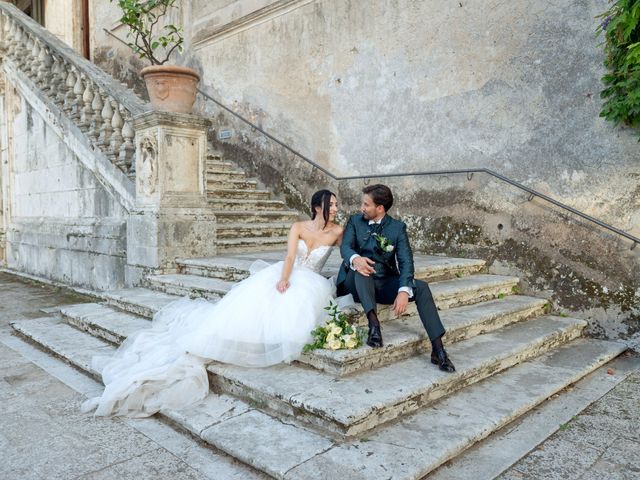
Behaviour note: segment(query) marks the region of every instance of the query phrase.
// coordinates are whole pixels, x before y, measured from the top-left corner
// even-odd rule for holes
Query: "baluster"
[[[62,66],[62,60],[55,55],[53,54],[51,55],[52,63],[50,87],[50,96],[53,102],[60,105],[60,92],[64,84],[64,80],[62,76],[63,71]],[[62,97],[62,101],[65,99]]]
[[[113,115],[113,111],[111,105],[111,98],[106,95],[103,101],[104,105],[101,112],[102,122],[99,136],[98,140],[98,144],[103,151],[108,150],[111,138],[112,128],[111,123]]]
[[[87,131],[90,127],[93,115],[93,111],[92,104],[94,94],[93,92],[92,83],[88,80],[86,80],[86,85],[85,89],[83,93],[83,106],[81,114],[80,121],[78,125],[82,131]]]
[[[38,69],[36,82],[40,87],[42,91],[47,92],[51,89],[52,75],[51,77],[52,71],[53,59],[49,49],[45,44],[41,49],[40,59],[41,59],[39,68]]]
[[[74,95],[73,90],[76,83],[76,73],[72,67],[66,62],[67,69],[66,67],[67,75],[65,85],[65,89],[63,111],[69,116],[71,113],[73,107]]]
[[[7,54],[13,61],[15,58],[17,47],[17,36],[18,34],[17,29],[16,22],[12,21],[13,20],[8,20],[8,24],[9,26],[7,48]]]
[[[73,95],[73,99],[72,110],[70,116],[71,119],[78,123],[80,119],[80,116],[83,105],[83,96],[84,90],[82,74],[78,72],[76,75],[76,81],[72,91]]]
[[[26,32],[23,28],[19,27],[20,34],[19,37],[18,51],[18,55],[16,59],[16,63],[20,69],[20,70],[24,70],[29,64],[29,59],[33,45],[31,36]]]
[[[102,96],[100,91],[96,88],[91,106],[93,111],[93,114],[90,129],[88,135],[95,144],[98,140],[98,138],[102,124],[102,118],[101,114],[103,107]]]
[[[112,133],[107,156],[114,163],[122,170],[126,173],[126,165],[118,163],[119,159],[119,153],[120,147],[123,143],[123,139],[121,131],[124,123],[120,111],[120,106],[116,101],[112,100],[112,102],[114,112],[111,123],[112,129]]]
[[[118,164],[124,166],[124,170],[130,178],[135,177],[135,163],[133,160],[135,149],[134,141],[135,133],[133,126],[132,116],[128,110],[123,109],[124,123],[122,130],[123,143],[120,148],[118,159]]]
[[[25,73],[35,82],[38,70],[40,63],[40,58],[41,47],[40,42],[36,39],[34,35],[30,35],[33,40],[30,59],[29,63],[25,67]]]
[[[59,63],[60,64],[59,81],[58,86],[56,92],[57,92],[55,102],[62,108],[64,107],[67,91],[67,83],[69,72],[68,65],[66,61],[62,58],[60,58]]]

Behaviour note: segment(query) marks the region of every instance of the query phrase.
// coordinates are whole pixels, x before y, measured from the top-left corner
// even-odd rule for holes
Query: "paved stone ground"
[[[0,459],[0,478],[4,480],[78,479],[168,479],[185,480],[261,478],[257,474],[155,419],[127,420],[95,418],[80,412],[79,408],[86,394],[97,393],[101,389],[97,383],[63,363],[22,342],[12,334],[9,322],[18,319],[30,319],[46,316],[40,309],[90,300],[61,289],[19,279],[0,272]]]
[[[502,480],[520,480],[524,479],[549,480],[561,479],[566,480],[640,480],[640,372],[635,372],[611,391],[560,428],[555,434],[498,478]]]
[[[133,420],[95,419],[78,411],[84,397],[101,391],[100,385],[68,366],[18,339],[12,334],[9,321],[38,318],[46,315],[40,310],[63,304],[78,303],[89,300],[62,289],[26,281],[0,272],[0,453],[0,478],[9,480],[36,479],[243,479],[263,477],[155,419]],[[500,476],[500,480],[531,479],[640,479],[640,372],[637,372],[561,428],[558,432]]]

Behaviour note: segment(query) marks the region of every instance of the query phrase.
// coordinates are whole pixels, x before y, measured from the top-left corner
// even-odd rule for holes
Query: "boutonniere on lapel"
[[[395,247],[390,242],[387,238],[378,234],[374,234],[371,236],[373,236],[381,250],[384,252],[388,253],[393,252]]]

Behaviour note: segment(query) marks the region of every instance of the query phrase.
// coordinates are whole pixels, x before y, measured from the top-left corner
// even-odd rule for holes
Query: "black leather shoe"
[[[383,346],[383,344],[380,325],[376,325],[374,326],[370,326],[368,334],[367,345],[374,348],[378,348]]]
[[[436,350],[432,351],[431,356],[431,362],[436,365],[438,365],[440,370],[445,371],[450,373],[455,372],[455,368],[444,349],[439,349],[441,350]]]

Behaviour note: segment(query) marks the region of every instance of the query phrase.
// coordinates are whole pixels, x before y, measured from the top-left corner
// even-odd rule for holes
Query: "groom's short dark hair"
[[[376,205],[381,205],[385,208],[385,212],[389,211],[393,204],[393,195],[389,187],[385,185],[381,184],[375,184],[363,188],[362,193],[370,196],[373,201]]]

